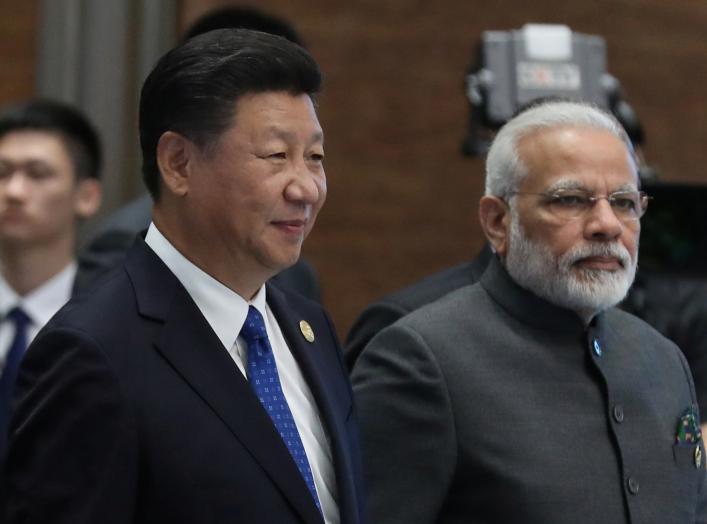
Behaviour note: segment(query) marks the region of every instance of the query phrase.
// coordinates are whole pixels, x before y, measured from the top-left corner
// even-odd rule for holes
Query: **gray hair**
[[[625,143],[630,154],[634,155],[631,141],[621,125],[613,116],[593,105],[585,103],[564,101],[542,103],[523,111],[506,123],[500,130],[494,139],[489,150],[486,161],[486,173],[485,194],[505,198],[512,192],[517,190],[527,171],[518,153],[518,144],[522,138],[537,130],[565,126],[587,127],[607,131],[616,136]]]

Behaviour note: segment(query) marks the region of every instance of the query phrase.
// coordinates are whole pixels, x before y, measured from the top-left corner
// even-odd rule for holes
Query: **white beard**
[[[624,299],[635,277],[637,260],[632,260],[627,249],[617,241],[613,242],[600,241],[587,243],[574,248],[559,257],[555,257],[548,246],[528,239],[519,223],[517,214],[511,209],[510,241],[505,261],[506,268],[512,278],[522,287],[558,306],[574,311],[588,323],[597,313],[617,304]],[[591,256],[604,256],[615,257],[621,261],[621,269],[614,271],[574,267],[576,261]]]

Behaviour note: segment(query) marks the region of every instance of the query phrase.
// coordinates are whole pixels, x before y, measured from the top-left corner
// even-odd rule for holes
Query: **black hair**
[[[281,36],[305,48],[305,46],[300,36],[292,25],[283,19],[249,7],[224,7],[207,13],[192,24],[183,37],[184,40],[216,29],[231,28],[235,29],[239,28],[250,29]]]
[[[156,158],[157,143],[164,132],[171,131],[181,134],[202,148],[213,142],[226,130],[232,126],[237,101],[243,94],[282,91],[295,95],[306,94],[312,97],[318,92],[321,84],[321,75],[318,65],[306,50],[282,37],[257,31],[242,29],[219,29],[189,39],[162,57],[147,78],[142,88],[139,111],[140,142],[143,156],[143,179],[154,200],[159,200],[160,176]]]
[[[73,163],[77,179],[92,178],[99,178],[102,159],[101,143],[96,130],[86,117],[76,108],[58,101],[40,99],[6,107],[0,113],[0,137],[15,131],[31,130],[55,133],[61,138]]]

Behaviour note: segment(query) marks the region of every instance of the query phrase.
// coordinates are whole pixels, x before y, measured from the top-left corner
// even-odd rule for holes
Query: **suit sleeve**
[[[366,308],[359,316],[349,332],[346,340],[345,357],[348,368],[352,370],[359,356],[363,350],[375,335],[401,318],[409,312],[398,304],[387,302],[378,302]]]
[[[365,348],[357,362],[352,375],[353,387],[361,424],[365,484],[367,488],[368,514],[372,522],[379,524],[426,524],[436,522],[453,477],[457,452],[452,409],[444,378],[434,356],[421,336],[410,328],[396,324],[382,332]]]
[[[55,524],[132,523],[133,515],[137,457],[136,438],[133,421],[115,375],[104,355],[91,340],[79,333],[67,330],[55,330],[42,333],[28,351],[21,367],[16,392],[17,408],[11,424],[10,446],[3,473],[5,522],[9,524],[35,524],[51,522]]]

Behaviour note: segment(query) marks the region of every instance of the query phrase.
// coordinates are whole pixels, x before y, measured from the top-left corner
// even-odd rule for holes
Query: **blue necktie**
[[[12,393],[16,380],[21,360],[27,347],[27,328],[30,323],[30,319],[24,311],[18,307],[15,307],[7,313],[5,320],[13,323],[15,327],[15,334],[6,357],[5,362],[0,379],[0,450],[4,449],[4,444],[7,437],[9,422],[12,413],[11,409]]]
[[[290,409],[282,389],[275,361],[262,316],[255,307],[250,306],[245,323],[240,334],[247,343],[248,347],[248,356],[247,375],[250,384],[286,445],[300,472],[317,506],[321,510],[310,466],[297,428]]]

